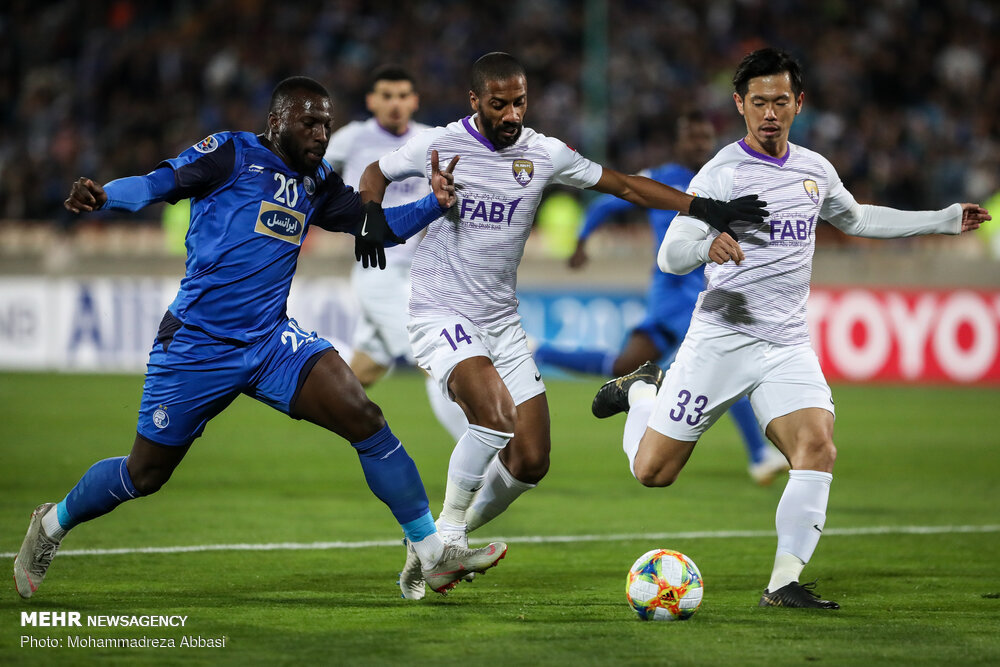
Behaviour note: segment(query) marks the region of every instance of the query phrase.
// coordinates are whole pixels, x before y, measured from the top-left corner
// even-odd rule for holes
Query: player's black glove
[[[355,250],[356,260],[362,263],[364,268],[377,266],[381,269],[385,269],[386,265],[384,246],[387,241],[398,244],[406,243],[400,238],[389,227],[384,211],[379,203],[372,201],[363,205],[364,214],[360,224],[356,231]]]
[[[740,240],[729,223],[735,221],[749,222],[753,226],[761,225],[768,212],[765,208],[766,202],[760,200],[757,195],[746,195],[726,202],[702,197],[695,197],[692,201],[689,208],[689,214],[706,222],[721,233],[727,233],[735,240]]]

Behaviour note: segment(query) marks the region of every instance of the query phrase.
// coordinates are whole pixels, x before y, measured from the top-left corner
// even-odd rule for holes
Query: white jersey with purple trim
[[[461,157],[454,172],[458,203],[429,225],[426,236],[418,247],[411,269],[412,289],[410,303],[411,318],[459,313],[479,326],[517,317],[516,274],[544,188],[551,184],[563,184],[579,188],[594,186],[600,179],[603,167],[585,158],[559,140],[541,135],[524,126],[516,144],[498,150],[476,130],[474,116],[423,132],[400,149],[380,159],[382,173],[392,181],[417,175],[430,176],[430,151],[438,150],[440,167],[444,168],[455,154]]]
[[[820,218],[828,219],[856,205],[854,198],[844,187],[832,164],[818,153],[790,143],[786,155],[779,159],[756,152],[742,140],[725,147],[699,171],[689,185],[688,193],[724,201],[756,193],[765,202],[770,215],[760,227],[738,223],[732,224],[746,257],[739,266],[730,261],[722,265],[709,262],[705,269],[706,287],[699,296],[694,317],[774,343],[789,344],[808,342],[809,334],[806,317],[817,224]],[[679,215],[678,220],[699,226],[713,237],[718,234],[699,219]]]
[[[396,135],[383,128],[374,118],[363,121],[354,121],[341,128],[331,136],[325,157],[348,186],[357,190],[362,174],[368,165],[403,145],[410,139],[429,127],[421,123],[410,122],[407,131],[401,135]],[[383,207],[394,207],[418,200],[431,192],[427,177],[414,177],[389,184],[383,200]],[[402,245],[386,248],[386,254],[391,262],[410,261],[419,243],[419,238],[415,238]]]

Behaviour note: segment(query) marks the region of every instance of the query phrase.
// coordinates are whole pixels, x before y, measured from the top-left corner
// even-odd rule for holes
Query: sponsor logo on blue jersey
[[[301,239],[305,226],[305,214],[270,202],[262,201],[260,207],[255,227],[255,232],[270,236],[297,245],[301,245]]]
[[[522,159],[513,160],[512,166],[512,170],[515,180],[523,187],[529,184],[533,177],[534,166],[532,160]]]

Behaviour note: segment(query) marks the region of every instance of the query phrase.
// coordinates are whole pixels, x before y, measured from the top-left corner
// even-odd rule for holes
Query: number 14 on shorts
[[[472,344],[472,339],[465,331],[461,323],[457,323],[454,328],[454,334],[451,333],[447,327],[441,330],[440,336],[445,338],[453,350],[457,351],[459,343]]]
[[[676,406],[668,413],[672,421],[679,422],[684,422],[689,425],[694,426],[698,424],[708,403],[708,396],[700,395],[692,398],[691,392],[683,388],[678,394]]]

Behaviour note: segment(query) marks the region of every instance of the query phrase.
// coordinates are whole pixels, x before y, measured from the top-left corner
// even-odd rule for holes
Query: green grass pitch
[[[401,600],[395,582],[404,555],[392,515],[368,492],[353,450],[338,438],[243,398],[212,422],[162,492],[130,503],[72,531],[40,591],[27,603],[16,596],[8,568],[6,593],[0,595],[0,664],[304,664],[495,665],[982,664],[1000,664],[1000,431],[996,427],[1000,390],[982,388],[836,386],[838,452],[825,535],[804,575],[819,579],[818,591],[843,605],[836,612],[756,608],[774,556],[773,516],[784,482],[765,488],[751,484],[736,432],[726,419],[706,434],[678,482],[669,489],[644,489],[631,478],[620,445],[622,417],[598,422],[588,412],[598,380],[549,382],[553,432],[552,468],[544,482],[472,538],[510,537],[510,552],[497,569],[449,594],[414,602]],[[35,504],[60,499],[93,461],[129,452],[142,377],[0,373],[0,550],[9,569]],[[656,546],[681,550],[697,563],[705,577],[705,602],[690,622],[642,623],[624,601],[624,576],[636,556]],[[451,441],[429,413],[420,376],[399,372],[371,392],[420,468],[435,512],[439,511]],[[24,611],[77,611],[84,617],[100,615],[187,615],[185,628],[21,627]],[[71,635],[95,638],[225,638],[225,648],[66,648]],[[170,551],[171,546],[312,544],[348,543],[325,548]],[[31,639],[60,639],[62,648],[31,647]],[[73,551],[115,549],[126,552],[71,555]]]

